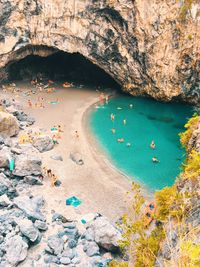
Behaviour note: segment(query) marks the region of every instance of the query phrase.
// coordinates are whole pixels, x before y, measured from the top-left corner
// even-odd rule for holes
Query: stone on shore
[[[59,236],[54,235],[52,237],[51,235],[48,239],[48,246],[52,249],[54,254],[57,255],[61,254],[64,248],[64,243],[63,239],[58,237]]]
[[[18,235],[15,236],[11,237],[6,243],[7,250],[6,251],[7,266],[9,266],[9,264],[14,267],[18,265],[18,263],[19,263],[26,259],[28,247],[27,243],[23,241],[22,237]]]
[[[7,137],[16,136],[19,132],[19,125],[17,119],[11,114],[4,112],[0,111],[0,133],[3,137]]]
[[[16,157],[15,164],[15,168],[13,172],[14,175],[22,177],[27,176],[33,175],[38,176],[36,175],[41,175],[41,168],[42,162],[40,158],[39,159],[37,155],[30,155],[24,154]]]
[[[25,184],[26,183],[32,185],[43,185],[42,180],[36,176],[28,176],[24,177]]]
[[[44,202],[43,198],[41,197],[30,198],[27,196],[21,196],[14,199],[14,204],[20,209],[26,213],[27,217],[31,219],[34,223],[36,220],[45,221],[45,217],[44,216],[41,212],[40,210]]]
[[[112,225],[106,217],[100,216],[102,217],[97,217],[95,220],[88,224],[90,225],[87,227],[86,234],[89,234],[94,237],[94,241],[101,247],[107,250],[108,251],[115,252],[119,247],[118,241],[122,238],[121,235],[120,231]]]
[[[11,154],[9,148],[5,146],[1,149],[0,150],[0,168],[4,168],[9,166],[9,159],[11,158]]]
[[[27,237],[29,241],[33,243],[37,241],[36,240],[40,239],[40,233],[36,227],[35,228],[33,224],[30,220],[24,219],[22,220],[20,220],[17,222],[20,228],[21,233],[26,237]]]
[[[7,193],[9,189],[13,187],[12,184],[8,178],[7,180],[7,177],[2,173],[0,173],[0,196],[1,196]]]
[[[53,141],[51,137],[47,135],[40,135],[42,136],[34,137],[33,142],[34,143],[32,143],[35,148],[39,150],[38,151],[42,153],[43,152],[49,151],[49,150],[53,149],[54,145]]]

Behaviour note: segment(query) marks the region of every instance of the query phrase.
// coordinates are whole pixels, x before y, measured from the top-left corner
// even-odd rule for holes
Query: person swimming
[[[129,106],[131,110],[133,108],[133,104],[131,104]]]
[[[114,135],[116,131],[116,130],[117,129],[113,128],[111,130]]]
[[[150,145],[150,148],[153,149],[155,149],[155,143],[153,139]]]
[[[127,122],[125,118],[123,121],[124,126],[125,124],[126,126],[126,122]]]
[[[152,157],[152,162],[155,163],[160,163],[160,162],[156,157]]]
[[[131,146],[131,143],[127,142],[129,143],[126,143],[126,146],[129,147]]]
[[[114,122],[115,118],[115,116],[112,112],[110,116],[110,117],[113,122]]]
[[[124,139],[123,138],[119,138],[117,139],[118,143],[123,143],[124,141]]]

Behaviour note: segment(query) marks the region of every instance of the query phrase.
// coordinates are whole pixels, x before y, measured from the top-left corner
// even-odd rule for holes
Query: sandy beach
[[[15,95],[15,99],[20,102],[23,106],[24,111],[34,117],[36,121],[33,127],[40,128],[42,132],[50,133],[50,129],[55,125],[60,125],[64,131],[58,145],[52,150],[41,154],[42,159],[45,166],[52,169],[62,183],[60,187],[52,187],[48,178],[44,182],[44,186],[33,188],[33,194],[43,195],[47,201],[45,211],[50,214],[53,210],[57,212],[62,212],[67,218],[76,219],[80,217],[84,214],[98,212],[106,216],[113,222],[126,212],[126,194],[131,188],[131,183],[125,176],[114,169],[102,153],[95,146],[90,130],[85,122],[88,110],[91,106],[99,100],[99,93],[95,89],[81,88],[76,88],[64,89],[60,86],[59,89],[52,93],[40,92],[34,95],[28,96],[24,96],[20,93]],[[77,208],[66,206],[65,202],[70,196],[75,196],[82,200],[82,204]],[[27,102],[29,98],[33,103],[37,102],[38,97],[44,97],[45,108],[29,108]],[[70,158],[70,153],[79,153],[84,161],[84,165],[80,166],[73,162]],[[50,158],[53,155],[61,155],[64,161],[56,161]],[[21,83],[17,86],[22,89],[27,89],[27,83]],[[60,101],[55,105],[49,104],[50,101]],[[79,138],[76,138],[75,131],[78,131]],[[7,94],[3,96],[14,97]]]

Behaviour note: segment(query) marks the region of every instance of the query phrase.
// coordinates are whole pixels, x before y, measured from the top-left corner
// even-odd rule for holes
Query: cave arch
[[[109,86],[118,90],[120,89],[119,83],[110,76],[106,71],[90,60],[78,52],[72,53],[68,53],[53,47],[43,46],[27,46],[15,52],[15,54],[9,62],[6,67],[8,74],[9,80],[15,81],[16,80],[33,79],[38,73],[42,73],[45,77],[49,79],[74,82],[85,83],[88,85],[92,85],[99,86],[97,85]]]

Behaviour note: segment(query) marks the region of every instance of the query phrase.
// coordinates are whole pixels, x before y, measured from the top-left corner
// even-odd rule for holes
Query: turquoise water
[[[139,98],[135,98],[127,96],[120,96],[110,100],[109,103],[94,109],[91,113],[90,118],[90,122],[93,133],[116,167],[133,179],[146,187],[151,191],[161,189],[166,186],[171,186],[180,172],[185,153],[180,144],[178,134],[184,130],[184,125],[189,117],[192,115],[192,107],[186,104],[174,103],[161,103],[151,99]],[[151,149],[150,145],[153,139],[156,145],[155,149]],[[157,163],[152,163],[152,157],[155,157],[161,162]],[[118,143],[117,138],[124,138],[124,143]],[[111,119],[111,113],[115,114],[115,119],[113,123]],[[117,131],[113,134],[111,130],[113,127]],[[126,125],[122,122],[126,118]],[[133,108],[129,107],[132,103]],[[129,142],[131,146],[127,146]]]

